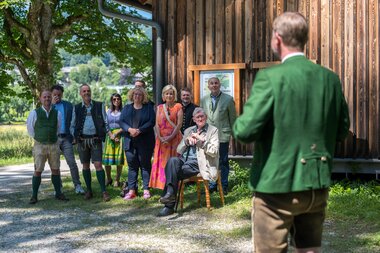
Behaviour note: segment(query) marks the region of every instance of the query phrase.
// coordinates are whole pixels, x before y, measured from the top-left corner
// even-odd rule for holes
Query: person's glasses
[[[111,100],[115,101],[120,101],[120,98],[116,97]]]
[[[135,96],[143,96],[143,94],[137,93],[132,94]]]

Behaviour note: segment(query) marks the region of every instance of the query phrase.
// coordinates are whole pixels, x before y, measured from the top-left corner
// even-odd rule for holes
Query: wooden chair
[[[198,205],[200,205],[201,192],[200,187],[200,183],[203,182],[205,190],[206,204],[208,210],[211,210],[210,196],[209,187],[209,180],[204,180],[201,175],[200,173],[197,175],[184,180],[183,181],[179,190],[180,198],[180,205],[181,209],[183,209],[184,195],[184,191],[185,183],[190,182],[196,182],[197,186]],[[221,183],[220,173],[218,173],[217,184],[219,191],[220,198],[222,206],[223,204],[224,206],[224,198],[223,189]]]

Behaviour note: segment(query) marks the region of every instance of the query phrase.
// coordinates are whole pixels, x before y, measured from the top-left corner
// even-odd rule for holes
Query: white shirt
[[[287,55],[283,58],[281,62],[284,63],[288,58],[296,56],[304,56],[304,53],[302,52],[294,52],[296,53],[291,53]]]
[[[35,133],[34,126],[35,128],[35,123],[37,119],[37,114],[35,109],[31,111],[27,119],[27,130],[30,137],[34,138]],[[59,134],[60,126],[61,126],[62,116],[60,112],[58,110],[57,132],[57,136]],[[46,112],[46,116],[48,117],[51,110],[51,108],[48,112],[43,106],[41,108]]]

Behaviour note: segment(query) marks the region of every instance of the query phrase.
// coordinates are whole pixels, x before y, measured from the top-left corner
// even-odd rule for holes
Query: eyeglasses
[[[143,96],[143,94],[139,93],[134,93],[133,96]]]
[[[120,101],[120,98],[116,97],[111,100],[115,101]]]

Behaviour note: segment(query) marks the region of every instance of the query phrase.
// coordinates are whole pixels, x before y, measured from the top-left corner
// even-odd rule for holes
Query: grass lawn
[[[251,207],[251,194],[247,188],[248,174],[248,169],[240,168],[238,164],[232,162],[233,174],[229,180],[233,190],[226,198],[226,206],[221,207],[218,197],[215,193],[210,201],[214,209],[209,213],[205,207],[204,196],[202,196],[202,208],[198,208],[195,186],[187,187],[185,193],[185,208],[179,214],[176,225],[170,225],[166,222],[162,222],[155,217],[162,205],[158,203],[160,191],[153,191],[154,197],[147,201],[141,198],[128,202],[123,201],[119,196],[120,189],[108,188],[112,198],[110,203],[102,203],[97,181],[93,174],[93,182],[95,198],[85,202],[82,196],[75,195],[70,177],[65,177],[63,181],[65,193],[71,200],[67,203],[59,203],[51,197],[52,185],[44,181],[42,188],[42,194],[37,207],[31,207],[25,204],[30,196],[22,192],[17,192],[8,196],[0,202],[1,215],[12,210],[17,213],[20,209],[28,212],[37,209],[51,215],[66,213],[73,215],[80,214],[77,221],[71,224],[79,234],[93,227],[107,230],[111,226],[121,229],[126,227],[135,233],[140,234],[153,237],[168,239],[173,232],[178,235],[172,240],[184,240],[189,236],[196,234],[193,244],[194,248],[186,246],[189,241],[184,242],[184,249],[193,250],[218,248],[221,244],[233,252],[239,249],[245,251],[244,245],[234,245],[233,241],[248,245],[251,237],[250,213]],[[354,182],[342,181],[334,184],[331,188],[323,239],[323,252],[333,253],[348,252],[380,252],[380,187],[378,182]],[[0,171],[2,165],[19,164],[32,162],[31,154],[32,140],[26,134],[26,129],[25,125],[12,126],[0,125]],[[71,240],[72,247],[66,250],[75,250],[84,249],[90,245],[72,238]],[[28,181],[24,188],[30,191],[30,185]],[[0,222],[0,229],[4,229],[4,223]],[[124,168],[123,175],[125,180],[127,172]],[[194,222],[192,215],[198,219]],[[90,231],[95,234],[100,232]],[[140,247],[138,243],[136,250]],[[104,217],[99,219],[99,215]]]

